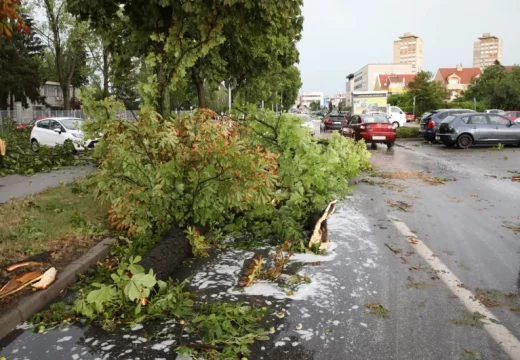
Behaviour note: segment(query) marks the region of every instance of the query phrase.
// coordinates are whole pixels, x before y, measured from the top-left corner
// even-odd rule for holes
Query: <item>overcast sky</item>
[[[298,45],[303,86],[301,91],[322,91],[328,94],[345,92],[345,77],[369,63],[391,63],[393,59],[393,41],[406,32],[411,32],[424,40],[424,69],[435,73],[439,67],[453,67],[458,63],[462,63],[464,67],[471,67],[473,59],[473,42],[486,31],[501,38],[504,43],[504,65],[520,64],[520,0],[327,0],[304,0],[304,27],[302,40]]]

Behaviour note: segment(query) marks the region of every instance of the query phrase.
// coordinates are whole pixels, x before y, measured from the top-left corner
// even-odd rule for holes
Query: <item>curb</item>
[[[425,139],[423,138],[417,137],[419,138],[396,138],[396,142],[403,141],[405,142],[410,141],[422,141]]]
[[[25,298],[14,308],[4,315],[0,317],[0,340],[18,325],[28,319],[34,314],[46,307],[68,286],[77,280],[77,274],[85,272],[90,267],[103,259],[109,254],[111,246],[115,240],[108,238],[103,240],[90,249],[78,259],[67,266],[59,273],[55,282],[47,289],[39,291]]]

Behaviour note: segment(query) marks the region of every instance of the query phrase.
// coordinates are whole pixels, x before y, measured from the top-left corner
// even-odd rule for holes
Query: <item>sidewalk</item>
[[[50,187],[55,187],[60,185],[60,181],[63,183],[68,183],[73,181],[78,178],[83,177],[95,171],[96,167],[89,165],[87,166],[67,167],[47,173],[38,173],[32,176],[12,175],[4,177],[0,177],[0,205],[9,202],[11,198],[18,198],[30,195],[44,190]]]

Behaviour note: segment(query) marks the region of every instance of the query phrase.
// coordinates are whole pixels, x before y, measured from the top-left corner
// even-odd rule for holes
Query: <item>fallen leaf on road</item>
[[[511,177],[511,180],[515,182],[520,182],[520,176],[513,176],[515,177]]]
[[[409,238],[409,242],[414,245],[418,244],[419,241],[412,238]]]
[[[481,302],[481,303],[487,307],[496,307],[501,305],[498,300],[499,292],[495,290],[488,290],[478,289],[478,287],[475,291],[475,298]]]
[[[503,224],[505,225],[501,225],[504,227],[511,230],[516,233],[516,232],[520,232],[520,225],[515,225],[507,224]]]
[[[408,264],[407,258],[406,260],[404,257],[400,257],[402,261],[403,264]]]
[[[466,348],[464,348],[465,354],[465,358],[469,360],[481,360],[482,358],[480,354],[480,353],[472,351]]]
[[[408,212],[408,209],[412,208],[414,206],[412,205],[402,201],[397,201],[393,202],[392,200],[386,200],[386,203],[392,207],[393,207],[405,212]]]
[[[369,303],[363,305],[370,310],[368,313],[371,314],[380,316],[384,318],[386,318],[390,315],[388,315],[388,310],[384,308],[381,304],[377,303]]]
[[[403,255],[408,256],[410,256],[416,253],[413,252],[415,251],[408,251]]]
[[[401,249],[396,249],[393,247],[394,246],[386,243],[384,245],[389,248],[392,252],[397,253],[395,254],[401,253]]]
[[[497,177],[498,176],[494,175],[485,174],[486,177],[497,178]]]
[[[470,198],[471,197],[475,198],[479,196],[476,194],[470,194]]]

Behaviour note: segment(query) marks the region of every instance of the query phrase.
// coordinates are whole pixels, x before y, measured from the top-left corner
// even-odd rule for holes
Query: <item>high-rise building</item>
[[[398,40],[394,41],[394,63],[412,64],[412,73],[416,73],[422,70],[423,66],[423,43],[422,39],[416,36],[411,33],[407,32]]]
[[[503,57],[503,44],[502,40],[495,36],[493,36],[489,33],[484,33],[474,44],[473,67],[482,69],[488,66],[493,65],[496,60],[502,63]]]

